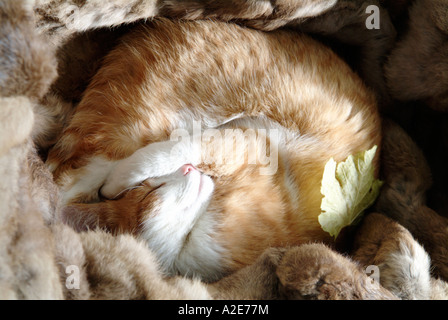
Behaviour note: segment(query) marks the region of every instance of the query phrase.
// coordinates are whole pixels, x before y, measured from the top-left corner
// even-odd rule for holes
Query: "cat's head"
[[[307,207],[302,199],[297,198],[299,185],[281,146],[277,136],[274,142],[266,133],[255,132],[253,136],[246,136],[240,141],[238,135],[221,135],[202,143],[202,161],[196,166],[185,163],[169,174],[147,179],[139,185],[125,192],[117,199],[104,199],[99,203],[71,205],[64,209],[64,217],[78,229],[94,228],[99,227],[118,233],[133,233],[146,240],[149,246],[156,254],[163,268],[168,272],[201,277],[206,280],[215,280],[227,272],[253,262],[267,247],[292,244],[299,239],[293,232],[295,227],[298,234],[307,234],[311,238],[319,238],[304,215],[298,212],[298,206]],[[304,219],[301,227],[297,227],[297,221]],[[317,218],[311,225],[316,224]]]

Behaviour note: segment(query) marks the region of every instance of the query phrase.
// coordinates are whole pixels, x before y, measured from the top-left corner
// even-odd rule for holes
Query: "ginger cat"
[[[131,233],[146,240],[167,273],[198,277],[206,281],[212,281],[253,262],[267,247],[292,245],[310,242],[331,242],[331,238],[321,228],[317,220],[321,203],[320,184],[325,163],[332,157],[337,161],[344,160],[347,156],[380,144],[381,134],[380,121],[374,96],[352,70],[328,48],[305,35],[289,31],[262,32],[227,23],[210,21],[176,22],[160,19],[132,30],[105,59],[102,67],[90,83],[70,122],[49,154],[47,162],[64,196],[64,220],[80,229],[101,227],[114,233]]]

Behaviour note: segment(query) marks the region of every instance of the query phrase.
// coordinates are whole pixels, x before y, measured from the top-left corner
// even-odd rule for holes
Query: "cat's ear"
[[[62,222],[70,226],[78,232],[92,230],[100,228],[103,229],[107,229],[107,224],[104,217],[110,214],[112,208],[105,202],[100,202],[96,203],[91,203],[87,204],[81,203],[71,204],[63,208],[61,214],[61,218]]]

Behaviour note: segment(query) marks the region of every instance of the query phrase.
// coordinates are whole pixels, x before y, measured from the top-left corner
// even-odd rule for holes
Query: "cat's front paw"
[[[106,198],[111,199],[117,198],[123,192],[139,184],[149,178],[159,177],[173,173],[185,164],[197,165],[200,160],[200,144],[192,144],[188,138],[180,142],[174,141],[165,141],[153,143],[139,149],[126,159],[119,160],[111,171],[99,193]]]
[[[126,166],[117,165],[116,170],[112,170],[111,174],[107,178],[104,184],[100,189],[100,193],[104,198],[109,199],[114,199],[119,198],[121,194],[142,182],[145,178],[142,177],[137,173],[130,170],[125,170]]]

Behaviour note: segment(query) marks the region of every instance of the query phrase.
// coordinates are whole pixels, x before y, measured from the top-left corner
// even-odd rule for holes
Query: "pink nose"
[[[196,169],[193,165],[189,164],[186,164],[181,167],[181,173],[182,171],[183,175],[187,175],[190,172],[196,170]]]

